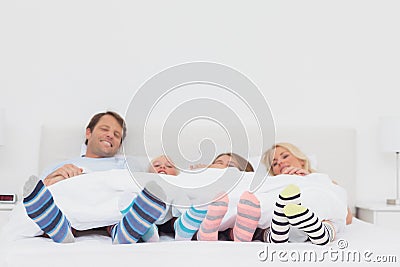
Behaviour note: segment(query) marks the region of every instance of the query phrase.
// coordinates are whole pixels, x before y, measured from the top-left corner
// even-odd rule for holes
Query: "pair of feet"
[[[31,176],[24,186],[23,196],[24,196],[23,202],[28,215],[39,227],[46,234],[53,240],[58,243],[69,243],[74,242],[74,237],[72,233],[70,223],[66,217],[55,203],[50,191],[46,187],[41,180],[34,176]],[[114,243],[120,243],[124,244],[135,243],[146,233],[151,230],[154,223],[161,215],[165,211],[166,207],[164,202],[150,194],[151,191],[156,195],[162,197],[164,194],[163,190],[155,183],[149,183],[138,195],[133,201],[133,205],[130,209],[119,222],[111,227],[111,236]]]
[[[286,243],[289,239],[289,231],[292,226],[305,232],[312,243],[319,245],[325,245],[334,239],[335,231],[331,223],[326,221],[322,221],[309,209],[301,205],[300,200],[301,194],[298,186],[292,184],[288,186],[279,194],[277,202],[275,204],[271,225],[269,230],[267,233],[264,241],[272,243]]]
[[[258,224],[261,214],[260,201],[251,193],[247,191],[241,195],[237,208],[237,214],[234,226],[232,232],[233,240],[237,242],[247,242],[251,241]],[[210,204],[205,220],[202,223],[198,232],[197,239],[203,241],[214,241],[218,240],[218,231],[221,223],[228,209],[229,198],[226,194],[217,201]]]
[[[218,197],[216,201],[212,202],[208,207],[192,207],[177,219],[174,224],[175,232],[175,240],[191,240],[197,231],[197,240],[202,241],[217,241],[219,228],[224,217],[228,209],[229,200],[228,196],[225,194]],[[260,204],[257,198],[251,192],[244,192],[239,201],[237,208],[237,215],[233,231],[233,240],[242,242],[251,241],[261,215]]]

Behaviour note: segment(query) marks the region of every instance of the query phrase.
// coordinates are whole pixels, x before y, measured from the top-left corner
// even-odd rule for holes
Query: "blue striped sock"
[[[152,224],[152,225],[145,234],[141,237],[143,241],[148,242],[158,242],[159,240],[158,227],[154,224]]]
[[[207,209],[201,209],[197,208],[197,209],[192,206],[192,207],[183,214],[176,220],[174,224],[175,232],[175,240],[191,240],[193,236],[199,228],[207,213]]]
[[[46,187],[41,180],[34,176],[31,176],[24,186],[23,197],[24,195],[23,203],[28,215],[39,227],[42,230],[53,240],[58,243],[69,243],[74,242],[74,238],[70,226],[69,222],[54,202],[53,198],[50,191]]]
[[[155,195],[165,198],[165,195],[162,189],[154,182],[149,182],[146,186],[138,195],[128,213],[124,216],[120,222],[113,227],[111,235],[114,243],[117,244],[126,244],[135,243],[151,228],[153,224],[161,215],[165,211],[166,207],[165,203],[151,194],[149,191],[158,193]]]
[[[158,242],[159,240],[158,228],[154,223],[142,237],[141,237],[143,241],[148,242]],[[124,215],[128,213],[132,207],[136,200],[136,198],[134,198],[128,207],[121,211],[120,212]]]

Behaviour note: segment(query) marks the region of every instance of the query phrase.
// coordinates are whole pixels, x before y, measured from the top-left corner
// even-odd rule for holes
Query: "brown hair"
[[[118,113],[111,111],[105,111],[107,112],[103,112],[95,114],[91,119],[89,123],[86,128],[87,129],[89,128],[92,133],[94,129],[97,124],[102,117],[106,115],[109,115],[115,118],[121,127],[123,128],[122,133],[121,144],[122,142],[126,136],[127,129],[126,128],[126,124],[124,120]],[[86,138],[85,142],[86,146],[88,144],[88,140]]]
[[[235,153],[222,153],[217,156],[213,162],[214,164],[218,158],[225,155],[228,156],[232,157],[233,159],[237,161],[238,165],[239,165],[238,168],[240,171],[250,172],[254,172],[254,170],[252,166],[249,161],[248,161],[241,156]]]

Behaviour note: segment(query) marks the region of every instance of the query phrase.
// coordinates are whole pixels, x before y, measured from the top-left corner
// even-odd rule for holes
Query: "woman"
[[[300,191],[298,187],[294,185],[288,185],[281,193],[275,206],[272,220],[271,227],[265,231],[263,241],[276,243],[287,242],[289,237],[288,234],[289,228],[294,225],[290,218],[302,215],[301,217],[310,223],[312,218],[314,224],[310,227],[303,225],[303,231],[307,234],[309,239],[314,243],[319,244],[325,244],[333,240],[336,232],[335,224],[330,221],[320,221],[311,211],[300,205],[299,199],[300,195]],[[266,166],[268,171],[271,176],[282,174],[297,175],[304,176],[316,171],[311,168],[310,161],[304,153],[298,148],[292,144],[288,143],[277,143],[264,153],[263,162]],[[352,215],[349,208],[346,219],[346,224],[350,224],[352,220]],[[319,231],[315,232],[311,227],[319,227]],[[321,228],[319,225],[326,226]],[[296,228],[300,228],[297,224]]]
[[[278,143],[273,146],[265,152],[262,160],[264,164],[265,164],[270,175],[273,176],[281,174],[285,174],[306,175],[316,171],[311,168],[310,162],[308,158],[300,149],[293,145],[289,143]]]

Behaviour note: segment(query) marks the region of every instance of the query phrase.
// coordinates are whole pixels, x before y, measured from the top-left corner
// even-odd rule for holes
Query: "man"
[[[48,186],[63,180],[82,174],[83,171],[87,172],[92,171],[103,171],[113,169],[121,169],[126,168],[125,160],[122,158],[115,157],[126,135],[126,128],[125,123],[122,117],[116,113],[111,111],[95,114],[90,121],[86,129],[86,139],[85,143],[87,147],[86,153],[84,157],[72,159],[61,163],[47,171],[41,177],[43,180],[45,185]]]
[[[115,157],[126,135],[126,129],[124,120],[116,112],[108,111],[94,115],[86,129],[86,140],[87,150],[84,157],[73,159],[62,163],[56,166],[49,171],[45,172],[43,181],[33,176],[25,183],[23,194],[24,198],[23,202],[28,215],[40,228],[44,233],[58,243],[67,243],[74,242],[74,238],[73,231],[68,220],[62,212],[56,205],[51,194],[47,187],[63,180],[91,171],[100,171],[126,168],[125,160],[121,158]],[[133,201],[132,207],[124,216],[119,223],[108,227],[108,231],[111,236],[114,243],[135,243],[151,228],[153,223],[158,219],[165,210],[166,206],[164,202],[149,193],[149,190],[159,196],[163,196],[163,191],[156,183],[149,183],[138,195]]]

